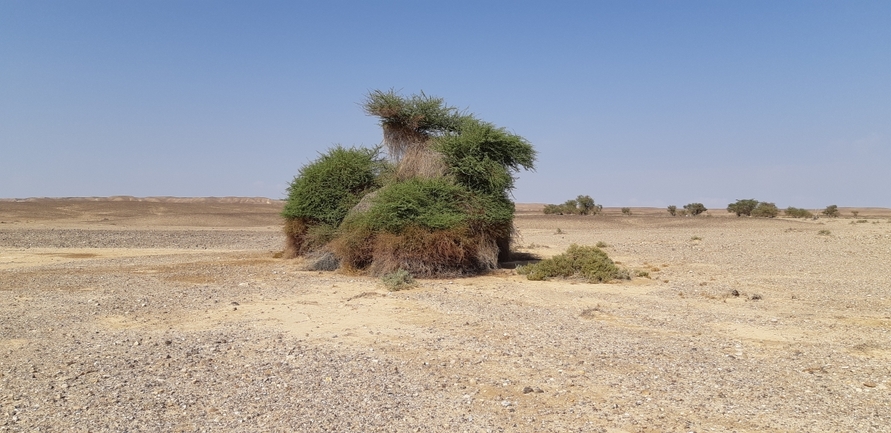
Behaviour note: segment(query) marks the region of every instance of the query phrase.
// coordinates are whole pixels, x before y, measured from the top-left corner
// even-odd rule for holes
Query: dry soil
[[[891,430],[891,216],[887,209],[861,209],[858,217],[810,220],[738,218],[713,211],[714,216],[672,217],[660,209],[634,209],[630,217],[613,208],[596,217],[542,216],[535,205],[518,207],[518,249],[548,258],[574,243],[592,245],[602,241],[611,257],[640,277],[599,286],[566,280],[530,282],[507,268],[479,277],[450,280],[422,280],[416,289],[390,293],[374,278],[337,273],[300,271],[301,260],[281,260],[280,202],[264,199],[116,199],[6,200],[0,206],[0,431],[341,431],[750,432],[887,432]]]

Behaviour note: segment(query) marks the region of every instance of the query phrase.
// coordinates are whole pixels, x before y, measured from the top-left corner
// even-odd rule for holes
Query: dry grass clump
[[[522,275],[526,275],[529,280],[539,281],[557,277],[582,279],[590,283],[602,283],[617,279],[630,279],[628,271],[620,268],[611,260],[605,252],[596,247],[573,244],[564,253],[538,263],[520,267],[516,271]]]
[[[400,233],[378,232],[367,230],[352,231],[334,240],[331,245],[337,256],[341,258],[343,267],[351,271],[363,271],[373,275],[385,275],[401,269],[419,277],[442,277],[468,275],[497,268],[499,251],[495,238],[491,235],[473,233],[466,228],[460,227],[449,229],[432,230],[417,226],[405,227]]]
[[[416,286],[417,285],[411,273],[403,269],[399,269],[391,273],[386,274],[381,277],[381,281],[389,291],[398,291],[408,289]]]

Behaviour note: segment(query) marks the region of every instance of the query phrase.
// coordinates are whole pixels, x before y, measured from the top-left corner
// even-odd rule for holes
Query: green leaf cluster
[[[701,203],[690,203],[683,206],[686,212],[694,216],[696,216],[709,210]]]
[[[839,210],[837,205],[830,205],[825,208],[821,213],[826,216],[829,217],[838,217],[840,214]]]
[[[387,91],[375,90],[368,94],[362,106],[366,114],[379,117],[381,125],[410,130],[424,136],[434,136],[446,132],[458,130],[464,116],[457,108],[447,105],[443,98],[428,96],[424,92],[408,97],[403,96],[393,89]]]
[[[450,175],[454,177],[456,182],[470,189],[484,194],[503,195],[513,189],[515,180],[513,174],[522,169],[533,170],[536,153],[530,143],[522,137],[490,123],[481,121],[470,116],[465,116],[462,120],[458,131],[446,134],[434,140],[431,147],[442,154]]]
[[[774,203],[766,202],[759,202],[757,206],[752,210],[751,215],[753,217],[770,218],[774,218],[778,216],[779,210]]]
[[[747,216],[751,216],[752,212],[758,205],[760,201],[753,199],[739,199],[734,203],[732,203],[727,206],[727,211],[731,213],[735,213],[738,217],[743,215]]]
[[[282,214],[285,218],[300,219],[313,223],[338,225],[366,193],[380,186],[380,175],[387,169],[387,164],[381,159],[379,148],[345,148],[338,145],[322,155],[315,161],[302,167],[288,187],[288,198]]]
[[[372,205],[369,210],[348,219],[347,224],[358,224],[374,231],[382,231],[398,233],[408,226],[421,227],[432,230],[443,230],[463,226],[474,226],[480,224],[503,224],[512,221],[514,206],[511,201],[499,196],[476,193],[445,178],[414,178],[388,185],[380,190],[372,200]]]

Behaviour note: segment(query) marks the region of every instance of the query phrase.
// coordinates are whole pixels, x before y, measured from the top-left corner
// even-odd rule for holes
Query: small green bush
[[[677,207],[674,205],[669,205],[667,208],[668,213],[672,216],[676,216],[677,212]]]
[[[812,218],[813,214],[809,211],[805,209],[797,208],[793,207],[789,207],[784,210],[784,214],[789,217],[798,218]]]
[[[632,212],[630,208],[628,207],[622,207],[621,210],[622,214],[625,215],[632,215]]]
[[[756,217],[770,218],[774,218],[778,216],[779,212],[777,206],[773,203],[764,202],[760,202],[751,212],[751,216]]]
[[[840,213],[839,214],[838,206],[836,205],[830,205],[825,208],[822,212],[822,214],[828,217],[838,217]]]
[[[411,274],[407,270],[399,269],[394,272],[386,274],[381,277],[381,280],[385,287],[390,291],[398,291],[408,289],[416,286],[417,285]]]
[[[572,245],[564,253],[538,263],[520,267],[516,270],[519,274],[524,275],[530,280],[539,281],[554,277],[573,278],[580,278],[592,283],[608,282],[614,279],[629,279],[629,271],[618,268],[605,252],[596,247]]]
[[[696,216],[705,212],[708,210],[702,203],[689,203],[691,204],[684,205],[684,209],[691,215]]]
[[[734,203],[727,205],[727,211],[731,213],[735,213],[738,217],[743,215],[747,216],[751,216],[753,211],[755,210],[759,203],[759,201],[754,199],[739,199]]]

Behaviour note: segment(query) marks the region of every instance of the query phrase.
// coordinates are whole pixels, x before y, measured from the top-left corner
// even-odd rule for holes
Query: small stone
[[[739,297],[740,296],[740,292],[737,290],[735,289],[731,291],[731,295],[735,297]]]
[[[531,393],[535,391],[532,387],[528,386],[527,386],[523,388],[523,393],[526,394]]]
[[[877,386],[876,383],[870,381],[868,382],[863,383],[863,386],[870,388],[873,388]]]

